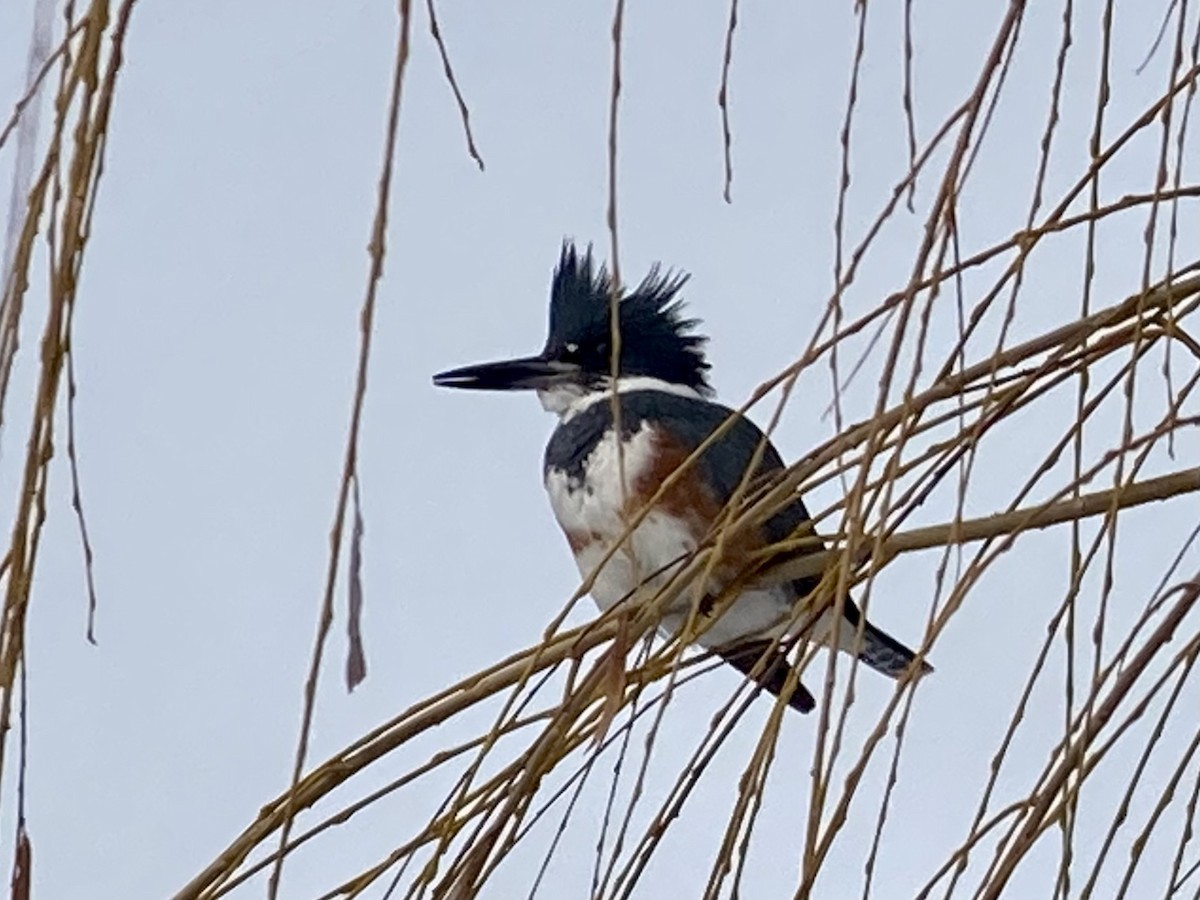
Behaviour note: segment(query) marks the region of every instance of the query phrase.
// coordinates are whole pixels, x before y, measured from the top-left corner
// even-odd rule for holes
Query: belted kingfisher
[[[785,469],[778,452],[750,420],[713,401],[703,349],[706,338],[694,332],[699,321],[684,317],[678,294],[688,276],[654,267],[636,288],[619,296],[619,363],[614,381],[611,356],[611,276],[593,262],[590,248],[581,254],[570,241],[565,242],[552,280],[548,340],[536,356],[457,368],[434,376],[434,385],[475,390],[535,390],[544,408],[560,417],[544,455],[544,484],[583,578],[595,575],[591,592],[600,609],[607,610],[644,585],[656,590],[699,548],[756,457],[755,479],[765,480]],[[797,626],[797,607],[818,587],[819,576],[776,586],[746,588],[707,626],[697,641],[749,677],[758,666],[757,684],[777,696],[784,688],[789,670],[785,645],[777,641]],[[883,674],[897,679],[914,663],[914,652],[864,620],[858,607],[847,597],[837,646]],[[737,552],[752,552],[803,531],[811,518],[799,496],[763,524],[753,539],[725,549],[708,590],[715,597],[739,570]],[[731,416],[733,421],[676,480],[599,571],[595,571],[633,519],[672,473]],[[661,628],[674,633],[688,620],[691,595],[684,591],[683,605],[666,610]],[[816,621],[811,636],[828,643],[832,638],[832,611],[826,610]],[[814,697],[798,683],[788,702],[803,713],[814,709]],[[619,405],[620,461],[613,411],[613,389]],[[711,619],[715,611],[700,603],[701,613]]]

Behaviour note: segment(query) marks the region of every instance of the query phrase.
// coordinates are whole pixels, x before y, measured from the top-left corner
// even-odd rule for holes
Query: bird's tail
[[[717,651],[724,660],[755,681],[759,686],[776,696],[780,696],[786,688],[790,666],[784,649],[770,640],[761,640],[739,645],[727,650]],[[789,706],[803,713],[809,713],[815,706],[815,699],[802,683],[797,682],[788,700]],[[761,661],[758,674],[752,674]]]
[[[892,678],[899,678],[914,664],[916,653],[886,633],[867,622],[857,648],[857,656],[859,660],[873,669]],[[933,667],[922,659],[920,666],[920,674],[925,674],[933,671]],[[851,635],[857,637],[851,627]]]

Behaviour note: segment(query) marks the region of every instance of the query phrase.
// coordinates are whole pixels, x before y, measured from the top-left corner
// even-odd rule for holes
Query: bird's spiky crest
[[[689,277],[686,273],[662,269],[656,264],[632,292],[620,289],[619,322],[621,338],[620,375],[645,375],[690,387],[705,395],[712,393],[707,374],[709,367],[702,349],[708,338],[694,332],[700,320],[683,317],[683,301],[676,296]],[[570,240],[564,242],[552,283],[547,351],[561,355],[569,345],[578,347],[579,360],[593,375],[602,376],[609,373],[610,308],[613,283],[606,266],[594,262],[591,245],[581,254]]]

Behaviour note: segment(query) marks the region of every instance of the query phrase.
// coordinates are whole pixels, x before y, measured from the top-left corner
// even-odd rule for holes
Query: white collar
[[[594,388],[576,384],[564,384],[552,388],[536,390],[543,408],[558,415],[562,422],[568,421],[581,412],[598,402],[612,399],[612,379],[606,379],[603,384]],[[673,383],[649,376],[621,376],[616,381],[616,393],[621,394],[636,391],[657,391],[697,399],[703,399],[702,395],[692,387]]]

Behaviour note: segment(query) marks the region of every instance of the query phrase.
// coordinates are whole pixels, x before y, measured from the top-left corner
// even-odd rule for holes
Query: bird
[[[599,608],[605,612],[644,586],[654,590],[670,579],[700,546],[748,474],[758,484],[784,472],[779,452],[751,420],[714,400],[699,320],[685,316],[680,292],[690,276],[655,264],[635,288],[617,290],[619,348],[614,372],[612,345],[613,279],[605,267],[569,239],[564,241],[551,281],[548,336],[542,351],[536,355],[451,369],[432,376],[435,386],[467,390],[535,392],[544,408],[559,418],[543,455],[543,480],[555,517]],[[708,601],[699,604],[705,627],[696,640],[774,696],[786,692],[789,678],[788,638],[821,578],[814,575],[782,584],[748,586],[715,609],[711,601],[728,585],[740,555],[798,535],[811,535],[811,518],[798,492],[746,539],[733,542],[703,588]],[[847,596],[841,609],[844,621],[834,630],[832,609],[823,610],[812,625],[811,638],[830,643],[836,630],[838,647],[884,675],[899,679],[915,665],[921,675],[933,668],[903,644],[865,620],[859,607]],[[693,593],[687,590],[663,616],[660,628],[667,634],[679,632],[689,617]],[[667,479],[718,429],[724,429],[681,473],[649,510],[643,509]],[[813,694],[796,679],[787,704],[803,713],[816,707]],[[640,512],[644,515],[630,533],[628,527]]]

